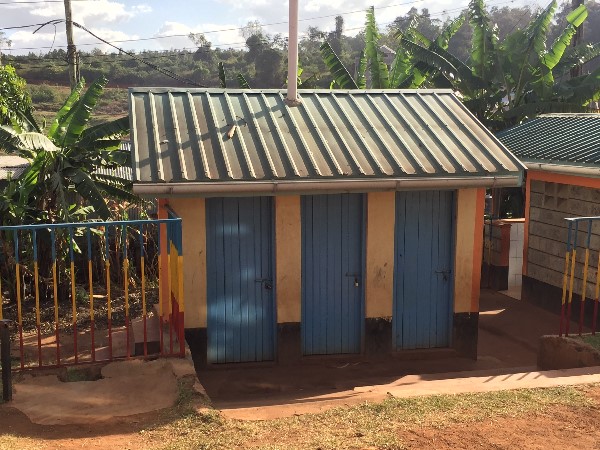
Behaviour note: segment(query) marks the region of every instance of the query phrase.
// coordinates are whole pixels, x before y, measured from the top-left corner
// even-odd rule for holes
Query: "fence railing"
[[[592,334],[595,334],[596,330],[600,289],[600,239],[597,235],[594,239],[593,227],[595,223],[600,224],[600,217],[580,217],[576,218],[567,218],[568,228],[563,279],[559,335],[569,335],[572,312],[573,297],[576,289],[575,284],[578,261],[577,260],[577,247],[584,249],[583,268],[581,276],[580,303],[578,326],[578,334],[582,335],[586,313],[586,301],[589,296],[593,303],[591,325]],[[591,251],[598,252],[598,257],[596,266],[595,287],[592,295],[588,295],[588,276],[593,267],[590,261]],[[580,234],[583,239],[579,241]]]
[[[181,227],[181,220],[173,214],[168,219],[11,226],[0,226],[0,319],[9,319],[16,324],[13,354],[13,368],[52,367],[155,355],[175,356],[184,354],[183,330],[184,314]]]

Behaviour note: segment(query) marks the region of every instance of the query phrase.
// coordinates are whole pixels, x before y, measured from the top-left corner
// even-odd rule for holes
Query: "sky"
[[[98,36],[126,50],[162,50],[193,49],[193,44],[186,36],[191,32],[204,34],[214,47],[243,48],[245,43],[239,29],[250,21],[259,21],[267,34],[288,34],[288,2],[284,0],[105,0],[72,0],[73,20],[82,25]],[[396,17],[405,14],[411,7],[428,8],[432,15],[441,19],[458,14],[467,4],[467,0],[299,0],[299,29],[301,34],[306,32],[308,26],[316,26],[323,30],[329,31],[334,28],[334,19],[337,14],[344,16],[345,34],[352,35],[361,30],[364,23],[365,11],[370,5],[375,6],[375,15],[379,26],[384,27]],[[33,34],[37,27],[13,28],[28,25],[45,23],[57,19],[64,19],[64,0],[0,0],[0,31],[13,42],[10,47],[3,45],[1,51],[7,54],[43,54],[54,48],[64,48],[66,44],[64,24],[46,25]],[[112,49],[81,29],[75,29],[75,43],[81,51],[97,48],[107,52]],[[488,6],[519,6],[524,0],[486,0]]]

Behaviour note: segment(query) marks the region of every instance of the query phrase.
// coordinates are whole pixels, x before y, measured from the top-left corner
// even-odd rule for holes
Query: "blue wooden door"
[[[363,194],[341,194],[339,195],[319,195],[302,197],[302,333],[303,352],[307,355],[357,353],[361,352],[363,280],[362,274],[363,262]]]
[[[405,349],[447,347],[450,343],[452,304],[454,196],[453,191],[424,191],[422,192],[397,192],[396,199],[395,267],[393,325],[394,345],[397,350]]]
[[[206,200],[207,242],[207,307],[208,361],[214,363],[241,362],[274,360],[274,336],[275,320],[273,290],[273,240],[272,199],[268,197],[247,197],[243,198],[214,198]]]

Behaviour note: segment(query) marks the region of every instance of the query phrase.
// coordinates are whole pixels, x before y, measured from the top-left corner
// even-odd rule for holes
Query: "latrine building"
[[[600,216],[600,114],[594,113],[576,114],[545,114],[499,133],[498,138],[527,165],[525,220],[523,262],[522,299],[559,311],[561,306],[565,253],[567,249],[568,225],[565,218],[576,217]],[[593,251],[590,257],[590,269],[586,291],[588,297],[594,299],[598,256],[600,227],[596,223],[592,230],[593,234],[591,242]],[[579,297],[583,289],[584,250],[577,254],[574,284],[575,298]],[[585,246],[587,230],[580,230],[578,246]]]
[[[284,91],[147,88],[132,88],[129,93],[133,150],[134,191],[141,195],[158,199],[184,220],[182,236],[186,337],[197,360],[209,364],[258,361],[295,361],[309,355],[380,354],[416,349],[452,348],[461,354],[476,357],[485,188],[520,185],[523,173],[523,165],[474,118],[450,90],[301,91],[301,106],[287,107]]]

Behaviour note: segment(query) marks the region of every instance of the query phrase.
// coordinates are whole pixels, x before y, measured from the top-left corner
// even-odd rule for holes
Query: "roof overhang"
[[[132,154],[136,192],[148,195],[184,193],[188,195],[216,195],[227,193],[273,194],[279,192],[363,192],[377,190],[456,188],[470,186],[493,186],[495,179],[508,179],[510,185],[517,185],[525,168],[465,107],[449,90],[303,90],[300,95],[303,105],[291,109],[285,102],[285,90],[255,90],[130,88],[130,112],[133,149]]]
[[[301,180],[276,180],[247,182],[214,182],[162,183],[136,183],[133,187],[134,193],[144,197],[192,197],[257,196],[292,195],[328,193],[373,192],[412,190],[451,190],[465,188],[481,188],[512,187],[521,186],[522,180],[520,175],[506,175],[504,176],[493,176],[450,178],[435,177],[431,178],[405,178],[334,180],[307,181]]]
[[[523,161],[527,168],[527,170],[531,170],[576,176],[600,178],[600,166],[580,166],[569,164],[552,163],[536,161]]]

